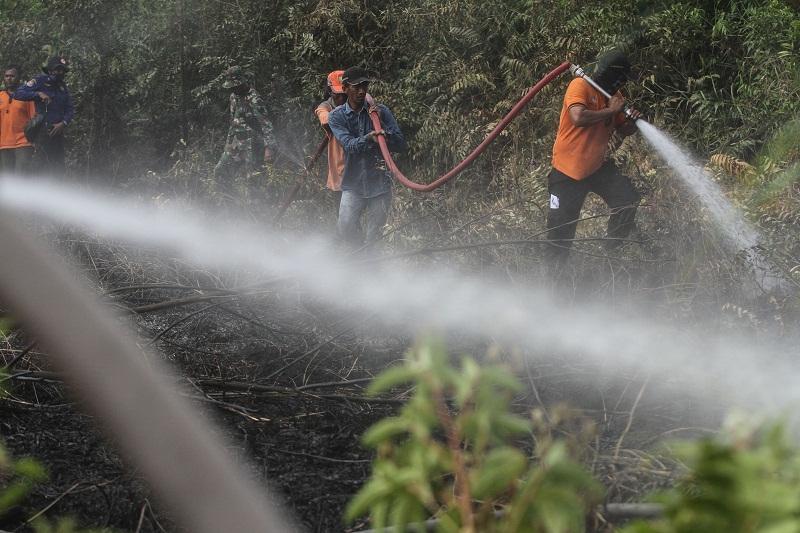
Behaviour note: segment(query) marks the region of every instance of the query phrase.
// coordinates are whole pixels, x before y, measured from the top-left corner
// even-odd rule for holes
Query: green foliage
[[[507,371],[495,366],[480,366],[466,358],[459,369],[450,366],[443,346],[428,340],[417,345],[404,365],[389,369],[376,379],[370,390],[373,394],[412,382],[416,393],[398,415],[378,422],[363,437],[365,444],[378,450],[371,478],[348,505],[348,521],[369,513],[374,527],[397,526],[403,532],[408,525],[435,516],[437,531],[526,532],[582,531],[587,512],[601,492],[582,466],[575,462],[566,442],[533,430],[540,425],[535,416],[533,423],[509,413],[510,398],[519,385]],[[800,498],[796,497],[800,476],[800,450],[788,440],[781,424],[762,429],[739,422],[731,425],[726,437],[673,444],[674,455],[688,468],[680,483],[654,497],[665,506],[662,519],[635,522],[620,530],[624,533],[688,533],[710,531],[738,533],[776,533],[800,531]],[[514,438],[534,432],[537,436],[533,460],[517,447]]]
[[[10,383],[9,369],[7,365],[3,366],[0,366],[0,401],[3,397],[8,396]],[[0,335],[1,335],[7,338],[9,333],[15,325],[15,321],[13,317],[5,316],[0,318]],[[0,470],[2,470],[1,466]]]
[[[34,529],[35,533],[79,533],[75,523],[72,519],[63,519],[54,524],[52,524],[46,520],[36,521],[34,525]]]
[[[546,438],[538,440],[533,460],[514,445],[515,439],[530,435],[534,428],[533,422],[509,412],[512,394],[521,387],[514,377],[501,367],[479,365],[472,359],[464,358],[459,369],[450,366],[444,346],[429,340],[416,345],[405,364],[385,371],[371,384],[370,393],[374,394],[411,382],[416,392],[399,414],[376,423],[363,436],[364,444],[378,450],[371,478],[348,505],[348,521],[368,513],[375,527],[393,525],[401,528],[434,515],[439,518],[438,531],[557,532],[583,530],[586,513],[601,492],[596,482],[572,460],[565,443]],[[498,518],[494,511],[502,505],[506,511]]]
[[[7,367],[0,367],[0,400],[9,393],[8,385],[10,378],[7,371]]]
[[[359,63],[368,67],[377,79],[370,90],[392,108],[411,141],[411,151],[400,164],[421,179],[432,178],[466,155],[536,80],[567,58],[590,68],[598,53],[618,45],[628,50],[642,77],[629,87],[634,103],[702,154],[722,151],[748,160],[782,123],[798,113],[798,42],[800,18],[796,9],[779,0],[744,0],[733,2],[668,2],[661,0],[623,0],[612,4],[569,0],[412,0],[408,2],[303,0],[296,2],[263,2],[248,0],[222,5],[208,2],[129,0],[111,3],[98,0],[7,0],[0,2],[0,34],[3,38],[3,63],[21,63],[27,76],[37,73],[47,55],[65,51],[74,64],[68,79],[77,101],[77,119],[69,131],[73,167],[90,175],[109,174],[106,181],[123,180],[153,170],[162,172],[193,153],[200,154],[205,173],[218,156],[227,122],[226,97],[212,82],[224,68],[236,62],[256,71],[257,85],[267,99],[283,152],[308,153],[321,134],[309,109],[319,100],[325,73]],[[518,173],[532,161],[547,161],[566,79],[558,81],[540,94],[504,137],[514,142],[498,142],[461,178],[466,190],[483,190],[491,184],[530,187],[516,178],[540,179],[539,173]]]
[[[757,170],[761,183],[753,192],[754,199],[758,204],[763,204],[771,200],[775,200],[777,196],[796,183],[800,177],[800,150],[797,145],[800,140],[800,120],[796,119],[784,125],[764,147],[757,161]]]
[[[795,532],[800,530],[800,500],[797,496],[797,487],[800,482],[800,454],[795,446],[790,444],[781,426],[775,426],[766,430],[737,436],[726,441],[707,440],[679,445],[678,454],[688,465],[689,471],[677,487],[663,493],[657,499],[665,505],[665,515],[663,519],[649,523],[636,523],[624,529],[623,533],[687,533],[699,531],[723,531],[733,533],[768,533]]]
[[[70,518],[62,518],[54,522],[51,522],[45,519],[38,518],[32,522],[34,533],[113,533],[113,530],[107,528],[96,530],[88,530],[79,528],[74,520]]]
[[[47,479],[47,475],[44,469],[35,460],[28,458],[13,460],[7,454],[4,448],[0,446],[0,477],[3,481],[4,488],[0,492],[0,516],[4,513],[22,501],[36,484]]]
[[[747,158],[755,153],[776,128],[797,115],[800,66],[796,53],[800,27],[798,13],[781,1],[743,1],[724,3],[676,3],[643,19],[642,62],[649,74],[642,79],[643,99],[668,128],[679,131],[682,139],[702,153],[723,151]]]
[[[13,459],[7,453],[4,447],[0,444],[0,517],[14,507],[19,505],[25,500],[36,485],[47,480],[48,476],[46,470],[39,462],[32,458]],[[41,517],[35,517],[31,522],[34,533],[93,533],[93,531],[80,529],[76,527],[74,520],[66,517],[53,522]],[[111,529],[95,530],[94,533],[110,533]]]

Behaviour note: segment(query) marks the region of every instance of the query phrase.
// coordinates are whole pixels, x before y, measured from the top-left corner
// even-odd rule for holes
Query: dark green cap
[[[595,69],[594,76],[606,75],[614,79],[618,79],[633,80],[631,63],[625,54],[619,50],[614,50],[604,54],[599,57],[597,65]]]
[[[371,81],[368,73],[365,69],[355,66],[357,67],[351,67],[345,70],[342,74],[341,80],[344,84],[351,85],[358,85],[362,83]]]
[[[243,85],[252,85],[254,81],[254,74],[250,71],[246,70],[239,66],[232,66],[223,73],[223,82],[222,87],[227,89],[237,87]]]

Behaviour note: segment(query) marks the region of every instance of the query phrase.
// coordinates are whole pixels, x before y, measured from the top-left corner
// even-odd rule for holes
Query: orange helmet
[[[342,79],[343,70],[338,70],[332,72],[328,74],[327,79],[327,86],[330,90],[332,94],[346,94],[343,86]]]

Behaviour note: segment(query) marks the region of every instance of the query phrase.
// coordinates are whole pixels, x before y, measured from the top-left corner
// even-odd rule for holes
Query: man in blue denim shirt
[[[338,232],[343,239],[352,244],[358,245],[362,240],[359,222],[361,216],[366,210],[366,243],[370,244],[378,239],[388,217],[391,205],[391,177],[384,163],[378,144],[378,135],[384,135],[390,150],[395,152],[404,151],[407,147],[405,139],[390,110],[382,104],[373,104],[369,108],[365,107],[369,77],[364,68],[352,67],[344,71],[342,80],[348,101],[329,114],[329,125],[333,134],[345,151],[345,165],[342,183],[342,195],[339,211]],[[368,113],[372,109],[378,110],[383,130],[375,131]]]

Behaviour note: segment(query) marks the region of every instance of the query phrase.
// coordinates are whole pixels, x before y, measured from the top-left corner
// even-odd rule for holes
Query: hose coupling
[[[582,78],[586,76],[586,74],[584,70],[580,66],[575,64],[571,64],[569,68],[571,74],[576,77],[580,77]]]

